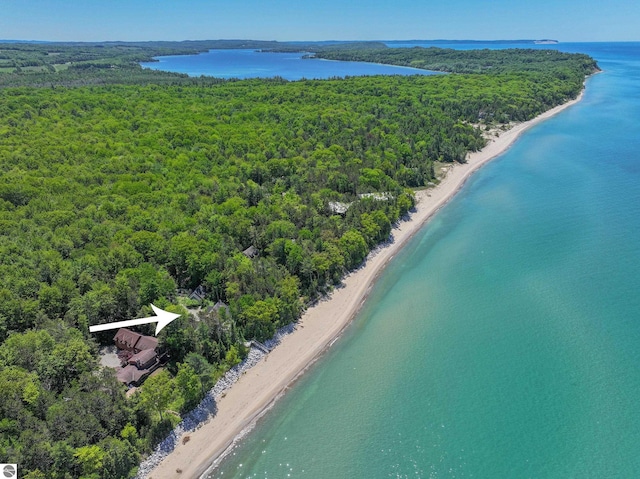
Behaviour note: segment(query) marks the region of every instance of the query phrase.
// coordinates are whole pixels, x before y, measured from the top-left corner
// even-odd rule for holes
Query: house
[[[158,342],[157,338],[140,334],[132,331],[126,328],[120,328],[117,332],[114,338],[114,342],[119,351],[118,355],[125,365],[116,371],[116,376],[119,381],[129,386],[139,386],[149,374],[159,367],[161,359],[158,353]]]

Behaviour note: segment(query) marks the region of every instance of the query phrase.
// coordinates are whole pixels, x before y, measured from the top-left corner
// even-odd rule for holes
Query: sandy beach
[[[532,120],[517,125],[490,141],[483,150],[470,154],[466,164],[454,164],[437,187],[416,192],[417,205],[409,220],[401,222],[392,232],[393,241],[378,250],[367,258],[365,265],[347,276],[343,281],[344,286],[334,291],[329,299],[320,302],[306,311],[299,322],[296,331],[284,337],[279,345],[238,380],[217,403],[217,414],[196,431],[189,433],[191,439],[185,444],[180,443],[148,476],[155,479],[200,477],[232,444],[234,440],[262,414],[287,388],[340,334],[360,308],[376,278],[385,266],[404,245],[462,186],[469,176],[489,161],[507,150],[522,132],[580,101],[582,93],[578,98],[548,111]]]

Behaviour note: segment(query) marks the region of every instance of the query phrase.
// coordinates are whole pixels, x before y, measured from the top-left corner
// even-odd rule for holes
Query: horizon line
[[[146,40],[48,40],[26,39],[0,39],[0,43],[109,43],[145,43],[160,42],[181,43],[196,42],[219,41],[245,41],[287,43],[323,43],[327,42],[348,43],[383,42],[400,42],[415,43],[419,42],[430,43],[504,43],[533,42],[552,41],[559,44],[562,43],[639,43],[640,40],[595,40],[591,41],[585,40],[576,41],[568,40],[559,40],[547,38],[529,39],[517,38],[519,39],[446,39],[442,38],[434,39],[385,39],[343,40],[330,39],[320,40],[269,40],[245,38],[208,38],[206,39],[193,39],[171,40],[162,39]]]

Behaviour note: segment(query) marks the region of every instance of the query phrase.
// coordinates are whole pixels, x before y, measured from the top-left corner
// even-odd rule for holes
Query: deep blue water
[[[640,478],[640,212],[640,44],[560,44],[557,48],[588,53],[597,59],[604,72],[589,79],[584,101],[525,133],[508,152],[482,169],[392,262],[381,277],[362,310],[345,334],[263,419],[256,428],[210,477],[409,478]]]
[[[303,59],[303,53],[265,53],[254,50],[212,50],[196,55],[179,55],[158,57],[159,62],[151,62],[141,63],[143,67],[148,68],[183,73],[193,76],[205,75],[220,78],[269,78],[278,76],[288,80],[313,79],[325,79],[335,77],[372,75],[432,75],[437,73],[413,68],[357,62],[342,62],[313,59]]]

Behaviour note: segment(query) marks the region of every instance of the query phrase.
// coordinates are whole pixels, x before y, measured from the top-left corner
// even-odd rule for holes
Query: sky
[[[635,0],[365,0],[68,0],[0,0],[0,39],[20,40],[81,41],[109,41],[245,39],[289,41],[300,40],[370,40],[457,39],[491,40],[504,39],[555,39],[561,41],[640,41],[640,1]]]

